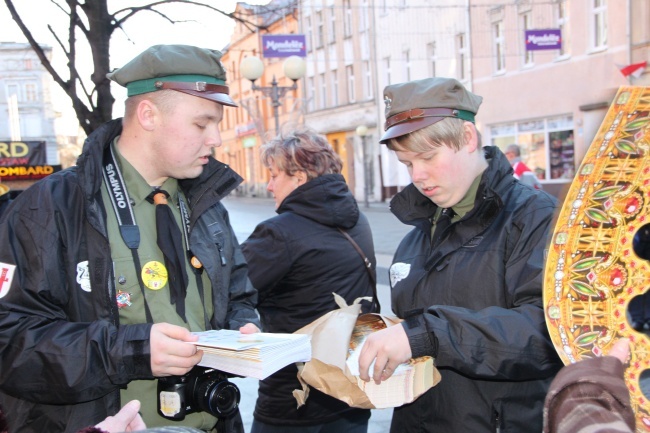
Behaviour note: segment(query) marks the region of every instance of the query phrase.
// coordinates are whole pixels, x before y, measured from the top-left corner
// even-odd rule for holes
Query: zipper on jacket
[[[223,252],[223,247],[221,243],[217,242],[216,243],[221,263],[222,266],[226,266],[227,262]]]

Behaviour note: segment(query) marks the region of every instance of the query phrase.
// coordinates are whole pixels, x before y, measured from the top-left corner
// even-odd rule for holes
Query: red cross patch
[[[0,298],[3,298],[8,292],[11,286],[12,281],[15,269],[15,265],[12,265],[0,262]]]

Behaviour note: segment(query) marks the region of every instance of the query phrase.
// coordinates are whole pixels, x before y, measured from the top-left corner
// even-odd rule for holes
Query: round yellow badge
[[[142,278],[144,285],[148,288],[152,290],[158,290],[163,288],[167,284],[168,276],[167,270],[163,264],[157,261],[150,261],[143,266],[142,273]]]

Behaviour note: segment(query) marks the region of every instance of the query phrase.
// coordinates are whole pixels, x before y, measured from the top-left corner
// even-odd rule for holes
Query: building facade
[[[231,95],[242,107],[227,111],[222,127],[223,146],[216,150],[216,157],[233,166],[247,180],[238,193],[251,196],[264,196],[268,175],[259,160],[259,146],[268,138],[275,135],[273,101],[263,92],[253,89],[250,81],[243,77],[240,64],[248,55],[261,57],[264,64],[264,72],[254,85],[270,89],[274,79],[279,87],[289,87],[294,83],[283,74],[283,58],[263,57],[262,35],[305,35],[306,75],[297,81],[297,90],[286,92],[278,101],[278,122],[285,129],[302,123],[325,135],[343,162],[343,175],[357,198],[374,201],[386,196],[381,179],[382,162],[379,158],[377,119],[380,108],[380,96],[377,92],[376,41],[373,6],[369,0],[360,4],[352,0],[308,1],[273,0],[266,6],[254,6],[238,2],[235,14],[258,27],[247,26],[245,22],[238,23],[222,59],[227,71]]]
[[[387,85],[433,77],[455,77],[472,90],[472,81],[469,75],[472,60],[469,49],[468,12],[468,5],[467,1],[451,0],[377,0],[374,6],[377,25],[377,92],[380,97],[378,115],[378,135],[374,145],[381,154],[383,173],[382,183],[389,191],[394,192],[410,183],[410,178],[405,168],[386,147],[376,144],[383,131],[384,114],[383,90]]]
[[[650,11],[648,2],[644,0],[621,2],[602,0],[569,0],[549,2],[517,1],[511,4],[495,6],[488,0],[472,0],[470,10],[472,63],[471,78],[474,91],[485,98],[478,119],[485,143],[503,148],[512,143],[521,144],[523,161],[535,171],[545,188],[559,196],[571,181],[597,131],[618,88],[627,85],[650,85],[650,77],[647,72],[638,78],[624,76],[619,68],[648,58]],[[526,29],[561,29],[561,49],[531,51],[526,49]]]
[[[558,196],[569,183],[587,150],[618,87],[624,85],[650,85],[650,75],[647,65],[633,73],[621,68],[650,61],[650,2],[646,0],[511,0],[503,2],[492,0],[274,0],[261,7],[238,2],[235,14],[239,19],[223,57],[231,93],[241,107],[226,109],[222,126],[223,145],[215,151],[217,157],[242,174],[246,181],[237,191],[241,195],[266,196],[267,171],[259,161],[259,145],[277,133],[275,122],[283,125],[305,124],[324,134],[344,162],[343,174],[358,200],[385,200],[410,182],[408,174],[392,153],[378,143],[384,124],[383,88],[390,84],[436,76],[454,77],[485,99],[476,120],[485,144],[503,147],[511,143],[521,144],[525,163],[534,169],[545,188]],[[59,164],[55,126],[56,114],[51,105],[51,79],[28,44],[0,43],[0,109],[5,115],[0,118],[0,142],[5,143],[4,157],[10,154],[9,143],[15,139],[45,142],[47,164]],[[289,88],[295,83],[284,75],[282,57],[263,57],[262,37],[266,35],[305,35],[306,76],[296,81],[297,89],[284,92],[278,99],[253,88],[253,83],[242,76],[240,65],[247,56],[262,57],[265,69],[255,85],[264,88]],[[534,51],[526,49],[526,32],[547,29],[561,32],[561,47]]]
[[[52,79],[28,43],[0,42],[0,122],[0,182],[9,186],[13,190],[23,190],[59,164],[58,146],[54,127],[56,116],[51,99]],[[52,55],[51,47],[43,47],[47,57]]]
[[[307,37],[307,72],[304,80],[306,104],[305,109],[305,123],[325,135],[344,163],[343,173],[350,188],[358,199],[377,200],[385,196],[381,181],[382,167],[377,144],[379,130],[377,121],[380,96],[377,92],[376,44],[377,39],[373,1],[367,0],[327,0],[323,1],[301,0],[299,4],[301,30]]]
[[[302,95],[302,87],[287,92],[276,102],[280,105],[274,108],[272,97],[253,89],[253,83],[243,76],[240,66],[243,60],[249,56],[255,56],[262,59],[264,66],[263,74],[254,84],[260,87],[270,88],[275,79],[276,86],[287,88],[293,85],[292,80],[283,75],[283,58],[263,58],[262,35],[298,34],[297,5],[296,0],[274,0],[264,6],[255,6],[244,3],[238,3],[234,14],[242,19],[237,22],[229,45],[224,49],[222,61],[227,72],[227,78],[231,96],[240,106],[236,108],[226,107],[223,121],[221,125],[223,145],[216,149],[216,158],[232,166],[246,180],[236,192],[241,195],[263,197],[269,196],[265,188],[269,179],[267,170],[260,162],[260,146],[269,138],[275,135],[275,108],[277,108],[278,121],[279,125],[303,124],[304,99]]]
[[[533,168],[545,189],[559,196],[572,179],[620,85],[650,85],[648,67],[632,75],[623,75],[621,67],[650,60],[650,1],[630,0],[613,3],[609,0],[511,0],[503,3],[492,0],[275,0],[262,7],[240,3],[237,9],[263,25],[261,31],[253,31],[238,23],[224,58],[235,97],[244,107],[227,115],[223,157],[257,186],[248,186],[247,194],[261,195],[266,174],[259,167],[258,148],[264,137],[275,132],[270,100],[251,88],[239,71],[239,62],[248,55],[261,55],[261,34],[304,34],[306,41],[306,73],[297,90],[280,99],[280,123],[304,123],[327,136],[344,163],[344,176],[357,198],[374,201],[387,199],[410,182],[409,175],[393,154],[378,144],[384,121],[383,89],[390,84],[436,76],[456,78],[485,99],[476,120],[485,145],[504,147],[512,143],[520,144],[524,161]],[[561,45],[553,49],[527,50],[526,32],[547,29],[560,33]],[[283,76],[280,59],[264,59],[266,69],[256,85],[268,86],[274,76],[283,87],[292,83]]]
[[[620,85],[650,85],[650,75],[646,66],[638,77],[623,75],[620,67],[650,60],[650,3],[645,0],[612,1],[604,0],[551,0],[547,1],[515,0],[500,3],[493,0],[379,0],[375,6],[378,25],[378,84],[381,89],[387,84],[434,76],[454,77],[484,99],[476,120],[485,145],[504,147],[512,143],[521,144],[524,162],[534,170],[546,190],[560,197],[571,180]],[[526,31],[552,29],[561,31],[561,48],[535,51],[526,49]],[[408,177],[390,155],[384,155],[386,165],[384,183],[402,186],[408,184]]]

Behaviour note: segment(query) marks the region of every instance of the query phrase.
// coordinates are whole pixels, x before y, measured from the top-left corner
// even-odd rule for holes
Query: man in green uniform
[[[108,122],[89,135],[77,166],[45,178],[18,196],[0,227],[0,272],[0,402],[15,432],[73,432],[82,427],[94,424],[119,411],[121,404],[136,398],[142,402],[141,415],[148,426],[179,424],[214,432],[218,419],[202,410],[188,414],[181,422],[158,415],[157,378],[184,375],[194,369],[202,355],[191,342],[198,338],[190,332],[226,328],[249,333],[260,330],[255,308],[257,294],[247,278],[247,268],[221,199],[243,181],[240,176],[212,157],[212,148],[222,144],[218,127],[226,106],[236,106],[225,83],[225,72],[218,51],[182,45],[160,45],[148,49],[107,77],[128,89],[124,118]],[[242,430],[239,414],[219,423],[219,430]]]

